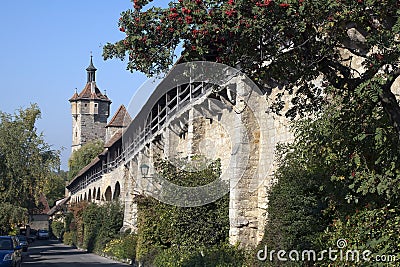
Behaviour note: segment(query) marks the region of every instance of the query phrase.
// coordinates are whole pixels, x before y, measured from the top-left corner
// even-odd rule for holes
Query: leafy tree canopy
[[[24,216],[29,212],[37,211],[40,207],[38,201],[41,194],[45,195],[50,192],[60,164],[59,159],[59,151],[55,151],[44,140],[43,135],[38,133],[35,124],[40,117],[40,111],[37,105],[34,104],[27,108],[18,110],[15,114],[11,114],[0,112],[0,202],[1,218],[2,222],[7,221],[15,223],[23,222]],[[1,224],[5,227],[9,227],[11,224]]]
[[[20,224],[26,223],[27,222],[28,212],[26,208],[19,207],[9,203],[0,203],[0,234],[7,234],[12,230],[13,226]]]
[[[0,117],[0,172],[1,176],[0,185],[0,197],[2,202],[17,203],[23,207],[30,209],[33,208],[41,193],[45,193],[45,189],[49,187],[55,172],[59,167],[59,152],[52,150],[50,145],[45,142],[42,134],[37,133],[35,125],[36,121],[40,118],[40,111],[37,105],[32,105],[25,110],[21,109],[14,115],[1,112]]]
[[[127,69],[132,71],[137,70],[152,75],[166,71],[173,63],[177,47],[183,43],[182,61],[205,60],[220,62],[239,68],[261,86],[268,88],[285,88],[277,93],[278,99],[274,108],[278,112],[284,107],[279,99],[284,93],[295,94],[292,101],[295,106],[285,115],[293,117],[305,110],[315,110],[321,101],[321,88],[329,88],[339,92],[354,91],[358,88],[369,86],[376,96],[375,102],[380,102],[388,115],[398,134],[400,133],[400,108],[390,88],[400,73],[398,66],[400,55],[399,39],[400,21],[398,17],[400,3],[396,0],[324,0],[319,1],[301,0],[182,0],[170,2],[168,8],[151,7],[146,10],[142,8],[151,1],[147,0],[134,0],[134,9],[122,12],[119,22],[120,31],[125,34],[122,40],[105,45],[103,55],[104,59],[128,57]],[[355,57],[359,60],[360,65],[350,64]],[[311,81],[319,77],[322,83],[317,85]]]
[[[54,174],[51,186],[47,187],[45,191],[47,200],[50,207],[54,206],[56,201],[64,197],[65,195],[65,184],[67,180],[68,172],[61,170]]]
[[[73,152],[68,162],[69,167],[68,178],[70,180],[74,178],[79,172],[79,171],[87,165],[94,159],[103,151],[104,147],[104,142],[100,140],[95,140],[84,145],[79,149]]]

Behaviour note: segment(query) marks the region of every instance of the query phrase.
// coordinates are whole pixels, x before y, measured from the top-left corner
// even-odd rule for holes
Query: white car
[[[37,238],[40,239],[49,239],[49,234],[48,230],[46,230],[42,229],[38,231],[38,235]]]

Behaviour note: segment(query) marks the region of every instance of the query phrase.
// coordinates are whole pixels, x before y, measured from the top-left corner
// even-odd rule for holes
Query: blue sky
[[[71,125],[72,121],[68,99],[73,95],[75,87],[81,92],[86,82],[86,68],[89,64],[91,51],[92,51],[94,64],[98,70],[96,74],[97,85],[102,91],[107,90],[107,94],[112,101],[111,113],[113,114],[121,104],[128,105],[132,96],[140,85],[147,80],[146,76],[140,73],[131,73],[126,70],[126,63],[116,59],[106,61],[102,60],[102,46],[108,42],[113,42],[123,38],[123,34],[119,32],[117,23],[121,12],[132,7],[130,0],[31,0],[2,0],[0,11],[0,26],[1,30],[0,41],[0,73],[1,77],[0,90],[1,94],[0,103],[0,110],[5,112],[12,113],[20,107],[25,108],[32,103],[37,103],[42,111],[42,119],[37,123],[38,130],[45,135],[45,140],[56,149],[66,148],[62,151],[62,169],[67,169],[67,161],[70,154],[71,138]],[[156,5],[163,4],[159,1],[155,1]]]

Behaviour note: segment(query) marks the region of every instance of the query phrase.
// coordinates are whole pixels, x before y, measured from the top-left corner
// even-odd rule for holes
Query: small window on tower
[[[94,103],[93,107],[94,107],[93,113],[96,114],[98,114],[98,103]]]
[[[85,107],[87,107],[87,104],[85,102]]]
[[[78,135],[77,131],[76,133],[75,131],[75,137],[79,136]]]

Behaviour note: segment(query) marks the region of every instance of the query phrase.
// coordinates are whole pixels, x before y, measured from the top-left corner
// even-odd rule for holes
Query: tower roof
[[[84,88],[79,94],[75,93],[71,98],[69,101],[75,101],[84,99],[87,100],[92,100],[92,99],[104,101],[112,103],[111,102],[111,101],[107,96],[107,95],[101,93],[101,92],[97,86],[94,82],[88,82]],[[94,91],[92,91],[92,86],[94,86]]]
[[[101,92],[97,86],[95,80],[95,73],[97,69],[94,67],[93,62],[93,56],[91,55],[90,61],[90,65],[86,68],[87,74],[88,77],[86,86],[83,89],[79,95],[76,91],[74,94],[69,100],[70,102],[84,99],[89,100],[95,99],[98,100],[109,102],[111,103],[111,101],[107,96],[106,94],[101,93]]]
[[[119,127],[117,128],[127,127],[132,120],[131,116],[129,114],[126,109],[124,105],[121,105],[110,121],[106,127]]]
[[[92,61],[93,56],[91,54],[90,65],[85,69],[88,71],[96,71],[97,70],[93,64],[93,59]]]

